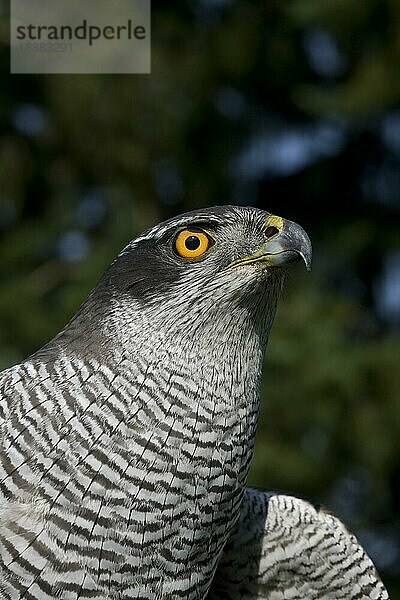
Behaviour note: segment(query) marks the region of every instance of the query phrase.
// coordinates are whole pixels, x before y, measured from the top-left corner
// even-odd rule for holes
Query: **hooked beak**
[[[302,258],[308,271],[311,271],[312,249],[310,240],[307,234],[301,226],[294,222],[271,215],[267,218],[265,230],[267,235],[272,234],[254,253],[231,263],[228,268],[241,265],[253,263],[259,263],[260,267],[264,268],[273,267],[283,267]]]

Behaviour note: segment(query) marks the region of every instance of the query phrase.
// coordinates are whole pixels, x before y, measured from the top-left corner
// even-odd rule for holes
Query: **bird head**
[[[95,293],[105,295],[109,299],[105,304],[112,308],[110,315],[118,313],[119,328],[129,325],[128,321],[146,323],[147,328],[167,334],[193,336],[195,331],[211,329],[214,334],[227,332],[227,321],[235,321],[238,327],[243,318],[257,320],[259,329],[267,331],[271,323],[287,267],[300,258],[309,270],[311,261],[311,243],[305,231],[297,224],[256,208],[231,206],[221,206],[202,209],[184,214],[155,226],[134,240],[119,254],[102,279]]]

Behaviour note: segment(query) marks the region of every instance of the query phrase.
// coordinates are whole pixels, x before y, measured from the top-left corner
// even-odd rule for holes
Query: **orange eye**
[[[180,256],[186,258],[195,258],[200,256],[206,252],[210,245],[209,237],[203,232],[186,229],[179,233],[175,241],[175,249]]]

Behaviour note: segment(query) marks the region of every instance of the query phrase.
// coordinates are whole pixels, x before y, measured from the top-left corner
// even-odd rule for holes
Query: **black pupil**
[[[188,250],[193,251],[198,249],[200,245],[200,240],[197,236],[193,235],[188,237],[185,241],[185,246]]]

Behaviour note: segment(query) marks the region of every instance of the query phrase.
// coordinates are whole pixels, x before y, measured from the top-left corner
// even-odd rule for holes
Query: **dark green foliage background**
[[[288,490],[328,505],[357,533],[378,565],[393,600],[400,599],[400,371],[399,310],[384,313],[379,293],[384,281],[399,298],[399,267],[388,270],[388,265],[399,264],[400,163],[400,3],[396,0],[199,1],[177,3],[153,1],[152,68],[151,76],[9,76],[8,18],[5,6],[0,21],[0,367],[6,367],[24,358],[56,333],[71,316],[114,255],[135,234],[158,221],[191,208],[224,203],[253,204],[301,223],[310,233],[316,254],[312,275],[296,269],[289,280],[270,340],[263,383],[261,416],[250,483]],[[320,128],[328,128],[325,137],[316,135]]]

